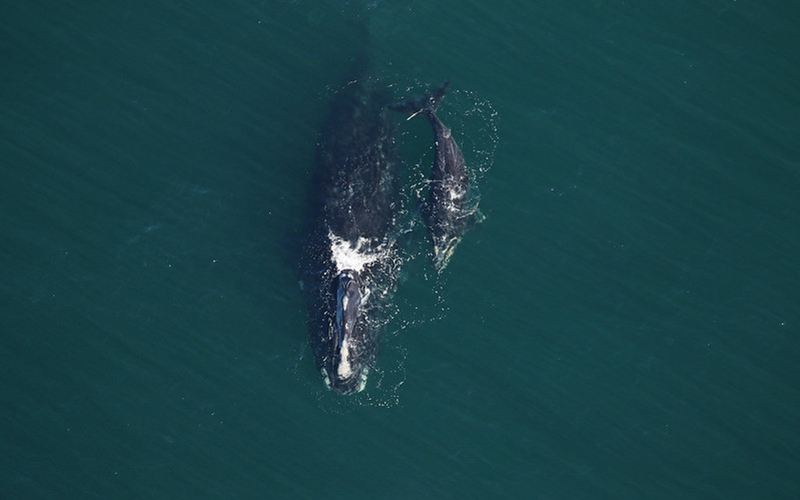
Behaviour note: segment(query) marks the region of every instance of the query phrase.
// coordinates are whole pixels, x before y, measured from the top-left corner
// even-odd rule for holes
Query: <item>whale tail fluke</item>
[[[445,94],[450,82],[449,78],[440,86],[432,91],[422,95],[418,95],[403,101],[396,102],[388,105],[389,109],[400,112],[409,114],[409,119],[420,113],[428,115],[434,113]]]

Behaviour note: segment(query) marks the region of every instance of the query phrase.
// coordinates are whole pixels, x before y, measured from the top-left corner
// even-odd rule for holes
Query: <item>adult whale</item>
[[[363,390],[374,359],[379,333],[387,320],[391,297],[396,284],[399,264],[394,227],[400,205],[398,178],[399,162],[392,123],[386,119],[386,105],[390,100],[389,91],[376,80],[368,77],[366,58],[356,62],[354,76],[344,88],[337,92],[328,117],[318,137],[316,167],[311,193],[312,209],[311,237],[306,245],[302,265],[304,287],[307,293],[312,320],[312,344],[317,365],[328,388],[343,394],[352,394]]]
[[[450,128],[443,124],[435,112],[449,85],[449,80],[431,92],[389,105],[390,109],[411,114],[410,119],[420,113],[427,117],[433,129],[435,145],[435,154],[430,181],[428,201],[423,206],[423,216],[426,221],[432,245],[431,261],[435,269],[440,272],[445,268],[466,231],[475,223],[482,220],[483,216],[478,209],[478,199],[472,193],[469,173],[461,150],[452,135]]]

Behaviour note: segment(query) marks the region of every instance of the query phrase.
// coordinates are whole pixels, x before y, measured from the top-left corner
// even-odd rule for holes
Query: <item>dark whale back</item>
[[[317,168],[315,174],[312,201],[316,207],[317,217],[324,219],[325,226],[343,239],[354,243],[360,238],[381,239],[389,232],[393,221],[398,189],[398,170],[400,165],[394,133],[394,125],[387,120],[386,106],[391,99],[388,89],[376,80],[368,76],[369,63],[365,55],[357,59],[351,69],[349,82],[336,93],[327,118],[319,134],[317,144]]]
[[[397,172],[399,165],[393,127],[387,120],[385,107],[390,98],[387,91],[376,81],[361,74],[339,92],[332,106],[331,111],[319,137],[317,152],[318,176],[317,182],[326,224],[330,230],[347,241],[354,242],[359,238],[382,239],[389,231],[394,218],[392,213],[398,190]]]

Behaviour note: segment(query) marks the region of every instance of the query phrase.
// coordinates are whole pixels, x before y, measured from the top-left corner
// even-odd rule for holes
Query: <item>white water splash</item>
[[[338,272],[345,270],[353,270],[359,273],[363,271],[364,267],[376,261],[389,255],[388,247],[383,243],[374,249],[369,249],[369,239],[363,238],[359,238],[354,247],[350,241],[348,241],[336,235],[329,230],[328,235],[331,245],[332,262],[335,263]]]

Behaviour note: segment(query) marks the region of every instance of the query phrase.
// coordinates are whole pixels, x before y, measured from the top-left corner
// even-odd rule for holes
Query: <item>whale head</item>
[[[331,325],[331,339],[330,348],[325,365],[322,370],[326,384],[334,391],[344,394],[353,394],[364,389],[369,368],[365,348],[364,327],[362,317],[363,296],[361,278],[357,271],[348,269],[340,272],[336,279],[336,312]]]

